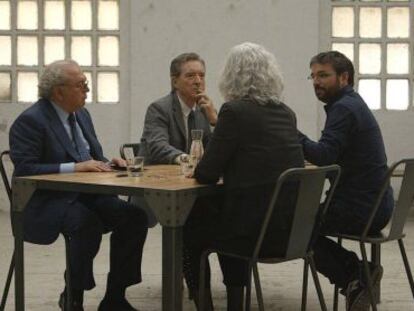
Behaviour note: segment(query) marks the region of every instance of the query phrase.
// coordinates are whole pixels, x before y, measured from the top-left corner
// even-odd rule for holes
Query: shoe
[[[66,295],[62,292],[60,296],[58,304],[59,306],[62,311],[67,311],[66,304]],[[71,310],[74,311],[84,311],[83,305],[80,303],[74,300],[72,302],[72,306]]]
[[[139,311],[139,310],[135,308],[124,298],[120,301],[112,301],[108,299],[103,299],[100,303],[98,307],[98,311]]]
[[[358,279],[349,283],[345,291],[346,297],[346,311],[369,311],[371,304],[368,288],[365,281]],[[373,296],[377,298],[378,292],[378,287],[382,278],[383,270],[382,266],[371,266],[370,270],[370,274],[372,283],[373,292]]]

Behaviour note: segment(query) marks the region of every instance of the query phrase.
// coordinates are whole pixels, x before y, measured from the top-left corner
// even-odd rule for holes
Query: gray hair
[[[238,99],[247,96],[258,101],[260,103],[264,103],[271,100],[277,103],[281,101],[283,86],[283,80],[275,56],[266,50],[263,46],[248,42],[232,47],[229,54],[219,82],[219,88],[222,95],[226,101]]]
[[[66,82],[67,77],[65,75],[65,67],[73,65],[79,66],[78,63],[72,60],[60,60],[53,62],[45,67],[45,68],[41,75],[38,86],[38,94],[40,98],[50,99],[52,94],[53,89],[54,87],[62,84]]]

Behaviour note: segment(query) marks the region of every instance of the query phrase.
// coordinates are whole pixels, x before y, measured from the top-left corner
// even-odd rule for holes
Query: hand
[[[117,158],[113,158],[111,162],[115,165],[119,167],[126,167],[127,164],[125,160],[121,158],[115,157]]]
[[[107,172],[111,171],[111,167],[107,164],[101,161],[92,160],[88,160],[83,162],[75,163],[75,172]]]
[[[215,125],[217,121],[217,112],[215,108],[214,107],[212,100],[203,92],[196,95],[197,103],[205,115],[211,125]]]

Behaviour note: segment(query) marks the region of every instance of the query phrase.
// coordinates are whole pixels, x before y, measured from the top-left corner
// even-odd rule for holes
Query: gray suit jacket
[[[157,100],[148,107],[146,114],[143,135],[141,139],[141,143],[140,154],[144,155],[148,164],[171,164],[177,156],[186,151],[186,139],[185,126],[182,111],[176,92],[172,92],[166,96]],[[203,142],[205,148],[211,136],[211,131],[209,123],[202,111],[198,107],[195,112],[195,124],[197,129],[203,129]]]

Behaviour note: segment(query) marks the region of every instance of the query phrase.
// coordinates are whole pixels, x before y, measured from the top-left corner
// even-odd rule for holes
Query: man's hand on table
[[[116,157],[112,159],[111,163],[116,166],[121,167],[126,167],[127,164],[125,160],[121,158],[117,157]]]
[[[92,160],[88,160],[83,162],[75,163],[75,172],[107,172],[112,171],[111,167],[108,164],[101,161]]]

